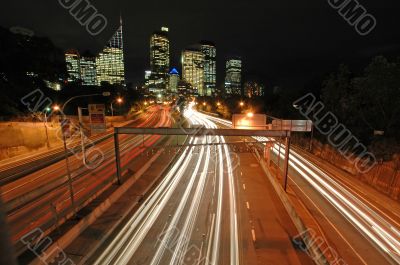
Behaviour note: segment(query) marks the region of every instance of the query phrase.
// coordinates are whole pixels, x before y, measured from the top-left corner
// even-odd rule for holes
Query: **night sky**
[[[235,0],[225,1],[212,0],[194,1],[165,1],[99,0],[90,2],[108,19],[108,26],[100,35],[93,37],[55,0],[13,0],[2,3],[0,11],[0,25],[4,27],[20,26],[33,30],[36,35],[49,37],[60,49],[75,48],[81,51],[89,50],[93,53],[99,52],[118,26],[120,11],[124,20],[126,75],[129,82],[140,82],[144,77],[144,70],[149,69],[149,39],[152,32],[165,25],[169,27],[172,52],[172,65],[180,67],[180,50],[203,39],[213,41],[217,44],[218,54],[218,83],[222,83],[224,78],[224,61],[227,55],[239,55],[243,57],[245,77],[258,77],[269,85],[279,85],[283,87],[300,87],[313,78],[335,70],[340,63],[347,63],[356,67],[365,65],[372,56],[381,54],[389,56],[400,55],[400,4],[399,0],[359,1],[377,20],[377,26],[373,32],[367,36],[361,36],[324,0],[291,1],[287,0],[239,1]]]

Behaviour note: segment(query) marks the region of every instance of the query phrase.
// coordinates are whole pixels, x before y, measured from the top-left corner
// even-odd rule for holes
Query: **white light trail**
[[[295,151],[291,150],[289,164],[295,170],[311,185],[333,205],[340,213],[364,235],[380,249],[391,257],[396,263],[400,264],[400,231],[384,218],[361,201],[357,194],[352,192],[329,176]],[[232,126],[232,122],[203,114],[201,114],[209,119],[228,127]],[[276,143],[272,149],[277,156],[279,153],[278,149],[280,145],[281,158],[284,158],[284,145]],[[269,141],[274,140],[264,137],[252,137],[258,141]]]

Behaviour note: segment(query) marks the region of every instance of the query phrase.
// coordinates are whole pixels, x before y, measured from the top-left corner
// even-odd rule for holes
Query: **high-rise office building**
[[[150,79],[152,72],[150,70],[146,70],[145,73],[145,79],[146,81]]]
[[[174,68],[170,71],[169,76],[169,83],[168,92],[176,94],[178,91],[178,82],[179,84],[180,78],[179,73],[176,68]]]
[[[97,77],[96,76],[96,61],[94,57],[82,57],[80,61],[80,72],[82,83],[83,85],[90,86],[95,86],[96,84]]]
[[[211,96],[215,95],[216,91],[216,87],[217,69],[216,64],[217,66],[216,59],[216,47],[214,43],[207,41],[203,41],[200,43],[201,47],[201,51],[203,52],[204,56],[204,92],[206,96]]]
[[[67,66],[67,71],[69,75],[68,80],[68,82],[73,82],[78,81],[81,79],[80,68],[80,55],[78,51],[74,50],[70,49],[72,50],[68,50],[65,54],[65,58]]]
[[[260,97],[264,96],[264,86],[257,82],[253,81],[246,81],[244,85],[244,92],[245,96],[251,98],[256,97]]]
[[[124,57],[123,32],[122,19],[120,20],[120,26],[114,35],[104,48],[102,52],[96,57],[96,65],[97,85],[101,85],[102,82],[106,82],[110,84],[118,84],[125,85],[125,78]]]
[[[226,66],[225,91],[226,95],[241,95],[242,93],[242,62],[241,58],[237,57],[227,59]]]
[[[203,53],[200,49],[194,48],[183,50],[182,55],[182,71],[183,79],[187,82],[191,84],[194,90],[196,90],[199,96],[204,96],[206,95],[204,87],[204,65],[205,57]]]
[[[170,65],[170,44],[168,36],[169,29],[166,27],[162,27],[161,31],[157,31],[152,34],[150,41],[150,57],[151,75],[149,79],[149,85],[150,83],[149,91],[156,93],[163,93],[166,91],[168,84],[168,76]]]

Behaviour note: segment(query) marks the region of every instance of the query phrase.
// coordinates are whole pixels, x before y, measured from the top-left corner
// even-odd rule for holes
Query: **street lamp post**
[[[50,147],[49,139],[48,128],[48,121],[47,112],[49,112],[52,110],[49,108],[50,107],[46,108],[44,114],[45,118],[44,122],[46,137],[47,148],[49,149]]]
[[[69,189],[71,200],[71,202],[75,218],[77,215],[77,209],[75,203],[73,187],[73,180],[70,167],[69,160],[68,150],[66,139],[66,134],[64,131],[64,126],[67,119],[64,111],[66,106],[73,100],[80,98],[90,97],[95,96],[110,96],[110,92],[104,92],[103,94],[99,94],[83,95],[73,97],[66,101],[62,107],[56,106],[54,108],[55,111],[61,111],[61,114],[63,118],[63,120],[61,123],[61,132],[63,137],[64,153],[64,157],[65,159],[67,172]],[[80,126],[81,134],[82,132],[82,127]],[[82,148],[83,146],[84,147],[84,143],[82,143]],[[84,152],[84,148],[82,150],[82,152]],[[86,163],[86,160],[83,162]]]
[[[119,104],[122,104],[123,100],[122,98],[117,98],[117,99],[111,102],[111,106],[112,118],[114,115],[114,110],[113,103],[116,102]]]
[[[83,119],[82,110],[87,108],[78,107],[78,117],[80,129],[81,141],[81,146],[83,158],[84,163],[86,166],[87,161],[86,157],[85,144],[84,142],[85,136],[83,129]]]

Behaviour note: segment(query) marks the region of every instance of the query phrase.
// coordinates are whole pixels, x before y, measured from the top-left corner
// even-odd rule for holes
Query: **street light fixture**
[[[112,116],[114,116],[114,110],[113,103],[115,102],[119,104],[122,104],[123,102],[123,98],[119,97],[117,99],[111,102],[111,108]]]
[[[50,148],[49,138],[48,131],[48,118],[47,114],[51,112],[51,108],[49,107],[47,107],[44,112],[44,122],[46,137],[47,148]]]
[[[242,107],[246,104],[242,101],[240,103],[241,108]]]

